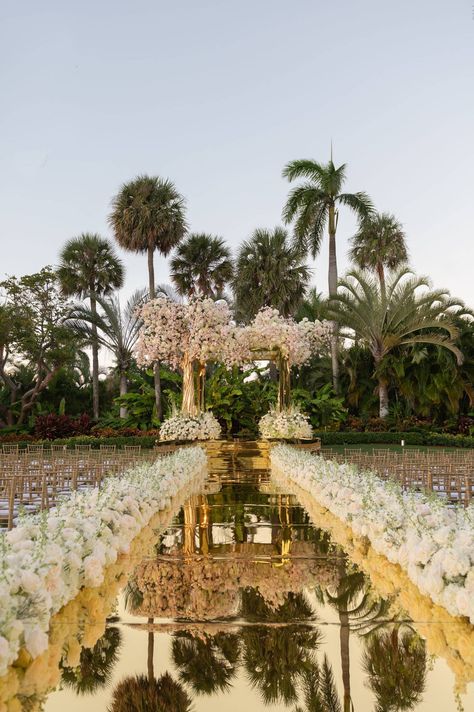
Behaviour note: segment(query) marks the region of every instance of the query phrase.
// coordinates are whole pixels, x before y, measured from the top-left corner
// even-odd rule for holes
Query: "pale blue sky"
[[[280,177],[285,162],[305,156],[327,161],[332,136],[335,162],[348,163],[348,190],[367,190],[380,210],[393,211],[404,224],[414,267],[474,306],[474,21],[472,0],[333,0],[209,0],[205,1],[113,0],[70,2],[63,0],[2,0],[0,30],[1,111],[0,116],[0,204],[1,274],[23,274],[55,261],[64,240],[85,230],[109,234],[106,221],[110,199],[122,182],[144,172],[171,177],[188,200],[190,229],[221,234],[235,247],[256,228],[278,225],[288,186]],[[146,283],[146,259],[123,254],[128,271],[127,291]],[[338,234],[340,272],[347,266],[347,241],[355,228],[351,219],[342,214]],[[315,281],[320,289],[326,290],[327,246],[316,264]],[[166,263],[156,257],[158,279],[167,279]]]

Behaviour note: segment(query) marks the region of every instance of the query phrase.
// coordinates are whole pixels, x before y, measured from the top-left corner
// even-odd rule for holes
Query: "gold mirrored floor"
[[[357,712],[409,710],[439,712],[474,711],[474,628],[430,605],[426,598],[412,590],[388,562],[378,561],[372,551],[360,551],[347,533],[293,487],[272,483],[268,471],[239,469],[230,463],[213,471],[204,486],[178,495],[169,511],[159,515],[135,543],[129,557],[109,571],[102,588],[85,591],[56,617],[51,630],[49,650],[29,666],[24,658],[0,685],[1,710],[40,710],[47,712],[158,710],[175,711],[287,710],[293,712],[336,709],[334,697],[343,709]]]

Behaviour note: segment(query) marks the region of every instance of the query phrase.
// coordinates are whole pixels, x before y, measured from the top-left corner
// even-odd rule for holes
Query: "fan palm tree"
[[[233,266],[230,249],[226,245],[222,238],[204,233],[192,233],[179,245],[175,254],[171,261],[171,278],[179,294],[190,298],[198,296],[216,298],[222,293],[226,283],[232,279],[233,273]]]
[[[376,712],[399,712],[415,708],[419,703],[425,687],[427,658],[425,644],[418,634],[411,630],[400,633],[400,625],[395,625],[391,631],[378,632],[366,638],[366,647],[363,658],[363,667],[368,677],[368,685],[374,692],[376,699]]]
[[[408,260],[408,253],[406,245],[406,237],[402,225],[394,216],[387,213],[380,213],[370,216],[361,222],[358,232],[354,235],[351,241],[352,245],[349,256],[356,266],[362,269],[369,269],[376,272],[380,281],[381,289],[385,291],[385,269],[394,270],[406,264]]]
[[[112,692],[112,702],[109,708],[109,712],[155,712],[189,712],[192,708],[192,702],[188,694],[182,686],[174,680],[168,672],[156,679],[150,679],[143,675],[138,675],[124,678]]]
[[[331,157],[330,161],[325,165],[309,159],[302,159],[289,162],[283,170],[283,174],[290,182],[300,179],[305,180],[291,191],[283,210],[283,220],[288,224],[295,220],[294,233],[297,244],[303,249],[311,254],[314,259],[320,250],[324,232],[327,224],[329,239],[329,260],[328,283],[330,299],[336,294],[338,280],[336,246],[336,235],[338,220],[338,209],[340,205],[347,207],[360,219],[366,218],[373,210],[372,204],[366,192],[348,193],[341,192],[346,176],[346,163],[336,168]],[[334,324],[331,345],[333,383],[335,391],[339,391],[339,375],[337,325]]]
[[[123,185],[112,201],[112,210],[108,220],[120,247],[133,252],[148,253],[149,293],[150,299],[155,298],[154,255],[156,249],[165,257],[183,238],[187,229],[185,217],[185,201],[170,180],[143,175]],[[156,409],[158,419],[163,419],[159,363],[155,363],[154,368]]]
[[[250,239],[242,243],[238,253],[233,284],[233,290],[236,302],[236,311],[242,318],[249,319],[262,307],[269,306],[278,309],[285,317],[293,314],[301,303],[312,271],[304,264],[304,251],[289,242],[287,230],[278,226],[272,230],[262,229],[255,230]]]
[[[196,694],[212,694],[219,691],[227,691],[231,685],[231,681],[235,676],[240,655],[239,635],[234,634],[218,633],[212,636],[207,634],[200,636],[188,631],[181,631],[173,638],[172,649],[173,660],[179,672],[179,676],[181,681],[190,685]]]
[[[120,396],[126,395],[128,387],[127,374],[133,359],[133,350],[138,338],[141,324],[141,320],[137,313],[138,307],[145,302],[148,292],[145,288],[136,291],[127,302],[123,310],[118,295],[98,296],[96,301],[102,312],[93,311],[84,306],[78,306],[73,309],[70,316],[74,330],[85,340],[91,340],[94,328],[99,345],[109,350],[114,356],[120,380]],[[120,410],[120,418],[127,418],[127,408],[121,405]]]
[[[83,695],[92,693],[109,683],[114,666],[118,660],[121,641],[121,634],[119,629],[115,627],[108,627],[103,635],[92,648],[82,648],[80,655],[80,661],[77,668],[71,668],[61,664],[62,681],[65,685],[74,689],[76,694]]]
[[[453,309],[463,310],[464,306],[461,301],[450,298],[449,293],[443,290],[430,290],[430,281],[424,277],[416,277],[408,268],[402,268],[391,276],[385,292],[381,290],[378,280],[371,275],[357,270],[350,271],[340,283],[340,289],[329,308],[331,317],[345,330],[343,336],[349,339],[356,339],[369,348],[375,363],[375,376],[378,382],[379,414],[381,418],[387,417],[389,412],[388,383],[386,369],[387,356],[396,348],[422,343],[433,344],[449,349],[456,357],[459,365],[463,360],[462,353],[455,343],[458,336],[458,329],[454,320]]]
[[[96,234],[84,233],[79,236],[68,241],[61,252],[60,257],[60,263],[57,272],[63,293],[68,296],[74,295],[83,298],[88,295],[91,313],[96,314],[98,297],[109,294],[112,290],[120,288],[123,284],[124,274],[123,264],[116,254],[110,242]],[[93,386],[93,416],[96,421],[99,416],[99,368],[98,359],[99,343],[97,333],[97,326],[93,325],[91,329],[92,364]]]
[[[256,589],[245,589],[242,593],[242,615],[246,620],[259,621],[262,625],[249,626],[242,629],[243,649],[243,663],[252,687],[259,689],[265,704],[271,704],[281,701],[288,705],[297,701],[298,685],[306,674],[315,674],[317,668],[315,654],[321,638],[320,631],[315,627],[302,623],[315,618],[314,612],[302,593],[288,593],[285,602],[275,609],[271,608]],[[265,626],[265,623],[287,623],[283,626]]]

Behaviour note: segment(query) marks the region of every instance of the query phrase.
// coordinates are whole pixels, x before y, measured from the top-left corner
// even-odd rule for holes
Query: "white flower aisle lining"
[[[451,509],[438,498],[414,492],[404,492],[397,483],[385,481],[371,472],[359,472],[354,465],[340,464],[307,454],[280,444],[271,451],[272,470],[294,481],[337,517],[350,526],[355,535],[367,538],[375,551],[387,557],[392,563],[399,564],[419,590],[453,615],[466,616],[474,623],[474,507]]]
[[[21,647],[25,647],[33,658],[41,654],[48,646],[47,633],[51,617],[76,596],[82,588],[101,585],[106,567],[115,562],[120,554],[127,553],[134,538],[148,523],[155,513],[169,506],[171,498],[184,486],[205,471],[207,459],[202,449],[198,447],[180,450],[172,455],[159,458],[153,463],[144,463],[128,471],[121,477],[110,478],[100,490],[96,489],[74,493],[57,507],[42,515],[24,516],[15,529],[0,534],[0,676],[16,658]]]

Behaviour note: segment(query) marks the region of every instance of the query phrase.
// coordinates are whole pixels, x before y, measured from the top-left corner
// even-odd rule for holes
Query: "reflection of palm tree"
[[[321,670],[317,668],[313,674],[306,674],[303,679],[303,691],[305,708],[298,706],[293,712],[341,712],[341,706],[335,686],[333,672],[325,654]]]
[[[108,683],[114,666],[118,659],[118,653],[121,642],[121,635],[119,629],[115,627],[108,627],[103,635],[92,648],[82,648],[79,665],[75,668],[66,667],[61,662],[62,674],[62,680],[66,686],[73,688],[76,694],[91,694]]]
[[[213,636],[207,635],[200,637],[194,635],[188,631],[178,632],[173,640],[172,647],[173,660],[179,671],[179,676],[181,681],[189,684],[197,694],[212,694],[218,691],[224,691],[230,688],[230,683],[236,673],[236,668],[240,655],[239,637],[234,634],[219,633]]]
[[[142,675],[124,678],[113,691],[112,702],[108,712],[157,712],[189,712],[191,708],[191,700],[184,688],[172,678],[168,672],[159,678],[151,680]]]
[[[343,706],[344,712],[350,712],[351,706],[350,661],[349,641],[351,628],[362,634],[374,629],[380,625],[380,619],[387,613],[388,603],[379,599],[374,600],[367,589],[367,580],[363,573],[359,571],[345,572],[345,566],[342,571],[335,596],[326,590],[326,597],[329,603],[335,607],[339,615],[340,631],[340,645],[341,665],[344,693]]]
[[[427,658],[424,641],[413,630],[408,630],[400,635],[400,626],[396,624],[391,631],[378,632],[368,636],[366,640],[366,648],[363,658],[363,667],[368,676],[368,684],[375,694],[377,705],[376,712],[394,712],[413,709],[419,702],[425,687]]]
[[[259,689],[266,705],[280,700],[288,704],[296,702],[298,685],[307,676],[313,675],[317,669],[315,652],[320,640],[320,633],[316,628],[290,622],[301,620],[310,620],[314,618],[314,612],[302,594],[289,593],[284,603],[280,606],[274,609],[267,605],[262,596],[255,589],[246,589],[242,595],[242,615],[248,620],[258,620],[270,623],[290,623],[284,626],[254,626],[242,629],[242,635],[244,646],[243,661],[251,685]]]

